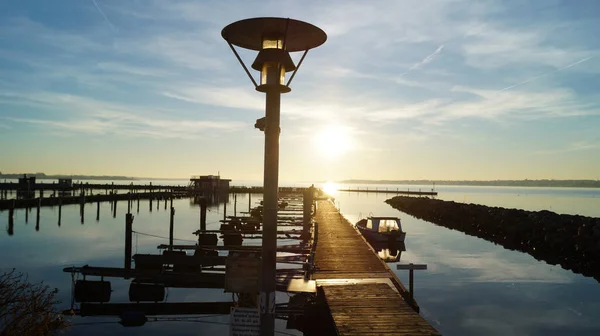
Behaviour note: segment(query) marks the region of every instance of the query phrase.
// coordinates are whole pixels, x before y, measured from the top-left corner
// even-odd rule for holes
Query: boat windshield
[[[399,230],[399,226],[396,219],[380,219],[379,222],[378,231],[381,232],[387,232],[397,230]]]

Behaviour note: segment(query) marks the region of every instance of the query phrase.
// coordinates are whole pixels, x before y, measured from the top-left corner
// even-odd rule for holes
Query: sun
[[[350,128],[339,126],[328,126],[319,131],[314,138],[314,142],[317,149],[320,154],[325,157],[337,157],[351,150],[353,146],[353,141],[350,135]]]
[[[322,191],[331,196],[333,196],[338,193],[337,192],[339,188],[337,184],[329,181],[322,185]]]

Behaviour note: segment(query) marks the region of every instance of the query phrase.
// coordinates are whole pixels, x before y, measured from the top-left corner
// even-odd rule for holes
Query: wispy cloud
[[[563,70],[567,69],[582,63],[590,60],[594,58],[596,56],[591,56],[582,59],[578,61],[572,63],[568,65],[543,74],[538,76],[533,77],[513,85],[504,88],[499,91],[505,91],[531,82],[557,72]]]
[[[114,32],[115,32],[119,31],[117,29],[102,10],[99,6],[96,0],[91,0],[98,11],[102,16],[106,22],[111,28]]]
[[[194,138],[204,135],[206,130],[210,129],[221,132],[231,132],[237,130],[247,124],[238,121],[216,120],[182,119],[175,120],[162,117],[165,111],[147,106],[143,107],[116,103],[110,103],[73,95],[48,92],[41,92],[27,95],[17,94],[12,94],[14,103],[31,103],[35,106],[43,105],[47,108],[59,109],[66,112],[61,120],[55,120],[40,118],[14,117],[0,117],[4,120],[15,123],[23,123],[35,125],[48,129],[54,129],[93,134],[114,134],[124,136],[144,136],[160,138]]]
[[[419,62],[412,65],[406,72],[402,73],[399,77],[401,77],[405,75],[411,71],[418,69],[429,63],[433,61],[436,56],[441,53],[444,47],[444,45],[440,45],[434,52],[427,56]]]

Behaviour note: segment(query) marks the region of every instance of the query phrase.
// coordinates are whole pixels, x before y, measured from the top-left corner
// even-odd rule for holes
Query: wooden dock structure
[[[338,192],[348,192],[371,193],[378,193],[389,194],[402,195],[425,196],[437,196],[438,192],[431,190],[432,191],[413,190],[411,191],[410,189],[404,190],[389,188],[382,189],[376,188],[370,188],[372,189],[366,188],[362,189],[358,188],[347,188],[345,189],[339,189]]]
[[[440,335],[440,333],[418,314],[418,307],[415,302],[410,302],[410,295],[390,268],[378,258],[374,251],[355,228],[346,220],[330,201],[322,200],[317,202],[316,220],[318,227],[317,241],[314,259],[314,271],[312,278],[316,282],[318,294],[323,296],[330,313],[338,335]]]

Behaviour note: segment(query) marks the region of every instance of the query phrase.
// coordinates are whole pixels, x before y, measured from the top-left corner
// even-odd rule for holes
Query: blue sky
[[[309,52],[288,93],[282,97],[282,118],[280,178],[283,182],[354,178],[389,179],[475,179],[600,178],[600,40],[599,1],[476,1],[454,0],[424,1],[217,1],[77,0],[47,1],[0,1],[0,172],[42,171],[48,173],[178,177],[214,172],[238,180],[262,180],[263,134],[254,128],[254,121],[264,115],[264,94],[256,92],[219,33],[225,25],[241,19],[260,16],[290,17],[316,24],[329,35],[326,44]],[[251,63],[255,54],[242,52],[245,62]]]

